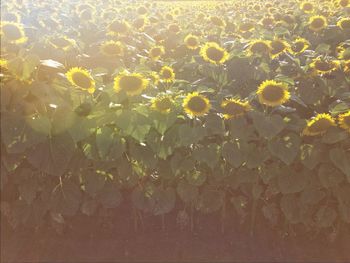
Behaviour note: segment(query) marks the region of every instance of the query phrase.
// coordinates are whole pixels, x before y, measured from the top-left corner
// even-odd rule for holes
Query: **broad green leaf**
[[[261,113],[255,112],[250,115],[252,116],[254,125],[260,136],[266,138],[270,139],[272,138],[282,131],[286,126],[286,124],[283,119],[280,115],[275,115],[267,116]]]
[[[242,164],[245,160],[245,152],[241,149],[242,145],[242,143],[238,142],[234,141],[236,142],[228,142],[224,144],[222,150],[222,154],[225,160],[234,167],[237,168],[242,165]]]
[[[271,153],[276,157],[283,161],[286,165],[288,165],[292,164],[296,157],[299,153],[300,143],[301,141],[299,136],[293,133],[290,133],[283,136],[274,138],[270,141],[268,143],[268,148]]]
[[[180,180],[177,186],[177,192],[179,196],[183,202],[187,203],[195,201],[198,195],[198,187],[197,187],[194,185],[188,183],[184,180]]]
[[[350,181],[350,153],[345,151],[345,150],[338,148],[332,148],[334,149],[330,150],[329,155],[330,159],[337,168],[339,168],[347,177],[349,183]]]

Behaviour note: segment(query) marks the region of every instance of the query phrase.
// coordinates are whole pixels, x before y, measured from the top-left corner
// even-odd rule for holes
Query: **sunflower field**
[[[128,202],[134,214],[135,228],[139,227],[144,216],[176,217],[181,227],[193,231],[196,227],[194,218],[210,213],[217,214],[218,224],[234,213],[241,224],[250,224],[252,231],[256,222],[263,220],[280,232],[338,234],[350,228],[350,0],[172,1],[79,1],[59,0],[42,1],[14,0],[2,2],[1,11],[1,218],[13,229],[29,228],[38,229],[54,224],[66,225],[77,216],[96,216],[102,211],[117,211],[121,204]]]

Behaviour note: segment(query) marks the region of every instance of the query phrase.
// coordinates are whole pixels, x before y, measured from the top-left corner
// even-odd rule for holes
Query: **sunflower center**
[[[80,72],[76,72],[72,75],[72,79],[75,84],[80,87],[84,89],[89,89],[91,86],[91,79],[87,76],[84,74]]]
[[[315,122],[309,127],[309,131],[315,133],[320,133],[325,132],[328,128],[332,126],[332,122],[330,120],[326,119],[322,118],[324,119],[320,119]]]
[[[161,49],[159,48],[154,48],[151,50],[151,54],[153,57],[157,57],[161,55]]]
[[[312,11],[313,9],[313,5],[310,3],[305,3],[303,6],[303,10],[306,11]]]
[[[170,79],[172,76],[172,72],[170,70],[166,69],[162,71],[162,78],[166,79]]]
[[[198,43],[196,39],[197,38],[191,37],[187,39],[187,44],[190,46],[196,46]]]
[[[224,111],[225,114],[232,115],[238,115],[244,112],[245,111],[245,107],[242,105],[237,103],[231,102],[229,102],[223,107]]]
[[[344,29],[349,29],[350,27],[350,19],[346,19],[346,20],[341,21],[341,27]]]
[[[315,68],[320,71],[326,72],[332,70],[334,66],[334,65],[325,61],[316,61],[315,64]]]
[[[212,60],[217,62],[221,60],[223,58],[224,54],[224,52],[223,51],[218,49],[214,47],[210,47],[206,50],[206,54],[208,58]]]
[[[321,18],[316,18],[311,22],[311,26],[314,28],[319,29],[317,28],[321,28],[325,25],[325,21]]]
[[[204,99],[199,96],[193,96],[188,102],[188,107],[191,111],[196,112],[203,112],[206,108],[207,105]]]
[[[161,98],[163,99],[156,100],[156,108],[161,111],[165,111],[171,108],[172,104],[171,100],[168,98]]]
[[[15,25],[9,24],[5,25],[4,25],[2,29],[4,34],[6,37],[7,38],[11,40],[16,40],[21,38],[22,36],[20,29]]]
[[[293,51],[296,52],[300,52],[304,49],[305,45],[304,43],[300,41],[301,42],[295,42],[293,46]]]
[[[142,85],[142,79],[138,78],[140,77],[132,76],[123,76],[120,80],[120,85],[121,89],[125,90],[126,91],[134,91],[140,89],[140,88]]]
[[[263,89],[262,94],[262,95],[266,100],[274,102],[277,101],[281,100],[284,96],[284,88],[278,85],[274,85],[270,84]]]
[[[271,43],[272,50],[271,52],[272,54],[276,54],[280,53],[284,51],[286,47],[284,43],[280,41],[274,41],[272,42]]]
[[[118,21],[115,21],[111,23],[109,27],[111,31],[116,32],[123,32],[127,31],[127,26],[124,24]]]
[[[269,51],[269,47],[266,43],[262,42],[258,42],[254,43],[251,47],[251,51],[254,53],[267,53]]]

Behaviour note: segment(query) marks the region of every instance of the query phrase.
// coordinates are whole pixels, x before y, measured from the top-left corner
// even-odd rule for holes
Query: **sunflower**
[[[349,60],[350,58],[350,47],[346,48],[342,48],[340,51],[339,49],[338,57],[337,55],[338,59],[343,60]]]
[[[290,48],[289,44],[285,41],[281,39],[275,39],[270,42],[270,48],[271,46],[270,53],[272,58],[276,58],[277,57],[283,53],[290,49]]]
[[[75,45],[75,41],[72,39],[68,38],[64,36],[60,37],[54,37],[49,39],[49,42],[54,48],[59,49],[66,51],[73,47]]]
[[[129,23],[123,20],[121,21],[118,19],[117,19],[113,21],[108,25],[108,34],[111,35],[116,35],[125,34],[129,31],[130,27]]]
[[[188,35],[184,38],[184,42],[187,48],[193,50],[197,49],[199,46],[199,41],[197,36],[190,34]]]
[[[273,17],[268,16],[263,18],[262,18],[260,22],[264,27],[269,27],[274,25],[275,21]]]
[[[159,95],[151,100],[151,108],[162,113],[169,113],[174,103],[173,99],[170,96],[166,95]]]
[[[221,106],[223,112],[223,116],[225,119],[229,119],[238,117],[243,115],[248,111],[252,108],[251,107],[248,101],[242,101],[238,99],[232,99],[234,98],[230,99],[226,99],[222,101]]]
[[[258,88],[257,93],[259,101],[262,104],[273,107],[281,105],[288,101],[290,97],[290,92],[288,91],[288,87],[286,84],[272,80],[265,80]]]
[[[239,31],[244,33],[245,32],[252,31],[255,27],[254,23],[249,21],[247,22],[245,22],[239,25]]]
[[[174,71],[171,67],[167,66],[163,66],[160,71],[159,74],[160,79],[164,82],[169,83],[173,82],[175,79],[175,75]]]
[[[249,43],[248,52],[249,55],[267,55],[269,54],[271,49],[269,41],[265,40],[261,40],[259,39],[257,40],[253,40]]]
[[[143,90],[147,88],[148,82],[148,80],[144,78],[142,74],[136,73],[134,73],[122,72],[114,78],[114,85],[113,87],[118,94],[120,91],[124,91],[128,96],[132,96],[141,94]]]
[[[149,51],[149,55],[152,60],[157,60],[165,53],[164,48],[163,46],[156,46],[152,47]]]
[[[346,7],[350,6],[350,0],[339,0],[338,3],[341,7]]]
[[[223,48],[218,45],[217,43],[213,42],[208,42],[208,43],[201,47],[200,54],[203,58],[204,60],[214,64],[223,64],[228,59],[229,55],[227,51]]]
[[[136,18],[133,22],[132,24],[134,28],[140,31],[142,31],[145,27],[147,25],[148,21],[146,18],[146,17],[141,16],[141,17]]]
[[[118,41],[109,40],[102,43],[100,47],[100,52],[104,55],[109,57],[110,56],[114,57],[123,55],[123,48],[124,50],[122,43]]]
[[[303,135],[312,136],[320,135],[325,133],[331,126],[336,126],[335,121],[331,116],[331,115],[324,113],[320,114],[317,114],[317,116],[307,121],[307,125],[304,129],[303,131]]]
[[[220,17],[216,16],[211,16],[210,19],[211,23],[215,25],[216,26],[221,27],[225,27],[226,24]]]
[[[350,28],[350,18],[341,18],[337,23],[337,25],[340,29],[345,30],[349,30]]]
[[[179,25],[175,24],[170,24],[168,27],[168,31],[176,34],[180,32],[180,28]]]
[[[314,7],[312,3],[308,2],[303,2],[300,6],[301,10],[302,10],[306,13],[312,13],[314,9]]]
[[[315,58],[310,65],[310,69],[311,68],[316,72],[319,74],[328,74],[338,69],[340,65],[340,62],[335,60],[327,60],[319,58]]]
[[[191,116],[195,117],[198,116],[202,116],[209,112],[211,105],[209,101],[206,97],[202,95],[197,92],[194,92],[187,95],[183,102],[183,107],[186,113]]]
[[[328,24],[327,21],[326,17],[317,15],[318,16],[312,16],[309,20],[309,26],[310,30],[317,32],[318,32],[327,27]]]
[[[349,133],[350,131],[350,109],[348,112],[341,114],[338,116],[338,122],[340,127],[348,131]]]
[[[310,47],[310,42],[308,40],[299,37],[293,42],[290,48],[290,52],[296,55],[302,53]]]
[[[75,86],[83,90],[87,90],[90,94],[94,93],[95,89],[95,81],[87,70],[79,67],[72,67],[66,74],[66,76],[70,83]]]
[[[154,85],[158,85],[160,77],[159,79],[159,77],[158,73],[153,71],[149,73],[148,76],[151,81],[151,83],[152,81]]]
[[[27,37],[25,35],[24,30],[22,25],[18,23],[6,21],[2,21],[0,25],[0,34],[1,38],[11,43],[18,44],[24,43],[27,41]]]

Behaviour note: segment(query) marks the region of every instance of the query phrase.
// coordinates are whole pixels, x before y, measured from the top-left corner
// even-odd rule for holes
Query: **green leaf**
[[[286,218],[289,222],[289,223],[294,224],[299,223],[301,220],[301,214],[300,216],[301,210],[299,202],[299,201],[295,194],[285,194],[287,195],[283,195],[280,202],[281,209]]]
[[[202,147],[196,148],[193,152],[193,158],[202,163],[203,163],[207,164],[209,167],[213,169],[216,165],[219,159],[219,146],[216,144],[210,144],[210,145]]]
[[[350,161],[349,163],[350,157],[350,153],[346,152],[345,151],[345,150],[338,148],[334,148],[329,152],[329,156],[334,165],[338,168],[347,176],[348,182],[350,182]]]
[[[302,164],[311,170],[315,168],[317,165],[323,161],[326,155],[326,151],[325,147],[321,144],[303,144],[301,148],[301,156],[300,156]]]
[[[74,124],[70,127],[68,131],[69,133],[72,137],[75,142],[78,142],[90,136],[94,131],[96,127],[96,124],[95,120],[86,118],[84,117],[76,117],[75,120]]]
[[[287,194],[301,192],[305,187],[308,180],[306,173],[302,172],[298,172],[294,171],[287,167],[283,169],[278,177],[278,183],[279,189],[283,194]]]
[[[332,127],[327,130],[327,131],[322,137],[322,142],[326,144],[333,144],[344,140],[348,138],[349,136],[348,132],[337,127]]]
[[[168,213],[173,209],[175,205],[176,197],[175,191],[173,188],[169,187],[165,189],[158,187],[155,191],[153,197],[155,201],[154,209],[153,213],[155,214],[153,215],[160,215]]]
[[[187,203],[195,201],[198,195],[198,187],[197,187],[194,185],[188,183],[184,180],[182,180],[178,183],[177,188],[177,192],[179,196],[183,202]]]
[[[113,161],[117,159],[122,155],[125,150],[125,144],[123,140],[116,134],[115,133],[113,129],[109,127],[104,127],[99,129],[98,128],[96,135],[96,144],[101,158],[107,160],[111,160]]]
[[[39,115],[35,117],[30,117],[26,118],[26,121],[31,128],[40,134],[46,135],[50,135],[51,133],[51,122],[47,117],[42,115]]]
[[[268,139],[272,138],[282,131],[286,126],[286,124],[283,119],[280,115],[276,115],[266,116],[264,114],[257,112],[255,112],[251,114],[252,116],[254,125],[260,136]]]
[[[216,211],[220,209],[223,204],[223,193],[224,192],[207,189],[206,189],[200,194],[197,205],[197,209],[204,213],[211,213]]]
[[[27,180],[19,185],[19,192],[22,199],[29,205],[32,203],[36,196],[37,188],[38,190],[38,185],[35,179],[33,178],[30,179],[32,180]]]
[[[253,169],[258,167],[264,163],[262,162],[264,162],[270,158],[270,156],[269,152],[265,147],[261,148],[257,147],[258,146],[254,143],[251,143],[247,145],[246,150],[246,154],[245,152],[246,158],[246,165],[249,169]]]
[[[101,191],[101,190],[104,186],[106,181],[106,176],[100,173],[98,173],[95,171],[86,171],[82,176],[83,181],[85,188],[85,190],[90,196],[94,197],[97,193]]]
[[[336,187],[345,180],[343,173],[338,169],[332,165],[330,164],[325,163],[321,165],[318,171],[318,176],[323,187],[328,188]]]
[[[105,208],[114,208],[118,206],[119,206],[122,201],[122,195],[117,184],[111,181],[108,181],[104,186],[104,187],[100,192],[97,198]]]
[[[244,152],[242,151],[241,146],[242,148],[242,143],[236,141],[234,142],[230,142],[224,143],[222,150],[222,154],[224,159],[231,165],[236,168],[240,167],[245,160]]]
[[[317,226],[324,228],[332,226],[335,221],[337,217],[337,213],[333,208],[325,206],[322,206],[318,211],[316,214],[315,221]]]
[[[97,208],[97,202],[93,199],[88,199],[83,202],[81,206],[81,212],[86,215],[90,216],[94,214]]]
[[[254,132],[254,127],[251,125],[249,125],[246,119],[247,118],[241,117],[239,118],[237,118],[231,119],[227,121],[229,128],[230,133],[230,137],[234,139],[240,139],[245,140],[252,136]]]
[[[268,142],[268,148],[271,153],[276,157],[283,161],[284,163],[288,165],[292,164],[299,152],[299,149],[301,140],[299,136],[293,133],[288,134],[281,137],[276,137],[272,139],[272,140]]]
[[[214,135],[224,135],[225,133],[225,128],[224,123],[221,117],[217,115],[212,114],[207,116],[205,124],[205,127],[207,131],[207,135],[209,136]]]

